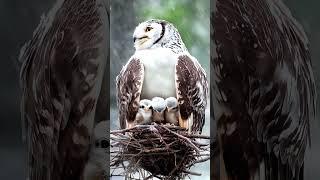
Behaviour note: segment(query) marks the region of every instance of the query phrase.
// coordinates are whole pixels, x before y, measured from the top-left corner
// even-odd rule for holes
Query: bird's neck
[[[162,40],[158,43],[154,44],[150,49],[161,48],[167,48],[169,49],[176,54],[183,53],[181,52],[187,51],[187,47],[186,49],[184,42],[183,44],[182,40],[173,41],[171,40],[164,39]]]

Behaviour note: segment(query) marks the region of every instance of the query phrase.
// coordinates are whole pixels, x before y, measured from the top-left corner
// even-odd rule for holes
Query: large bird
[[[22,92],[21,114],[24,127],[24,137],[27,147],[27,179],[34,180],[45,180],[86,179],[84,168],[88,160],[90,143],[94,125],[95,112],[108,54],[107,42],[109,27],[109,17],[108,8],[103,0],[59,0],[47,15],[42,17],[40,24],[34,32],[32,39],[25,44],[21,51],[20,58],[22,65],[20,73]]]
[[[213,65],[212,81],[214,92],[212,98],[215,118],[217,125],[217,138],[220,150],[220,175],[227,179],[236,180],[263,179],[270,180],[294,180],[303,179],[303,169],[305,150],[310,141],[309,122],[315,119],[315,108],[316,100],[315,85],[310,56],[308,40],[301,26],[292,16],[289,10],[281,0],[217,0],[214,8],[213,21],[214,29],[212,38],[215,42],[214,57],[211,61]]]
[[[153,19],[141,23],[136,28],[133,34],[134,45],[136,50],[134,54],[123,68],[117,78],[117,97],[118,103],[120,124],[121,128],[125,128],[129,126],[133,123],[135,116],[139,108],[139,99],[151,99],[156,96],[164,98],[171,97],[177,97],[179,104],[180,112],[179,121],[179,125],[185,128],[190,129],[195,133],[201,132],[205,121],[205,111],[207,100],[208,85],[205,72],[195,58],[189,54],[183,42],[177,29],[170,23],[164,20]],[[193,124],[189,123],[193,116]]]

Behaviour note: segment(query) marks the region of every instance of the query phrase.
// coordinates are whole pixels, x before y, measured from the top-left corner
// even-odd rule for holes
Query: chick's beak
[[[148,106],[144,108],[145,111],[149,111],[152,110],[152,106]]]
[[[170,112],[178,110],[177,109],[177,107],[167,107],[167,111]]]
[[[133,37],[133,40],[134,44],[137,38],[135,37]]]

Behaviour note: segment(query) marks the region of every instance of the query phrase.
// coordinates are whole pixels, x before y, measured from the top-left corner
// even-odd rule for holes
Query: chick
[[[153,108],[152,105],[152,101],[147,99],[144,99],[139,102],[139,109],[137,113],[134,121],[134,125],[145,124],[150,124],[152,121],[152,112]]]
[[[160,97],[155,97],[152,99],[153,115],[152,113],[153,120],[154,122],[159,123],[165,123],[164,112],[166,108],[166,103],[164,99]]]
[[[165,122],[168,123],[175,125],[178,125],[179,123],[179,115],[178,102],[176,98],[174,97],[170,97],[165,100],[166,104],[165,118]]]

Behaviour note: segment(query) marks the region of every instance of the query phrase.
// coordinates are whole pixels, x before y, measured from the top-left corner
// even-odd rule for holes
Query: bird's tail
[[[279,158],[272,154],[273,155],[268,155],[261,161],[260,166],[257,170],[255,176],[254,180],[265,180],[303,180],[304,178],[304,167],[303,163],[302,166],[294,171],[292,171],[292,168],[287,164],[283,164]]]

